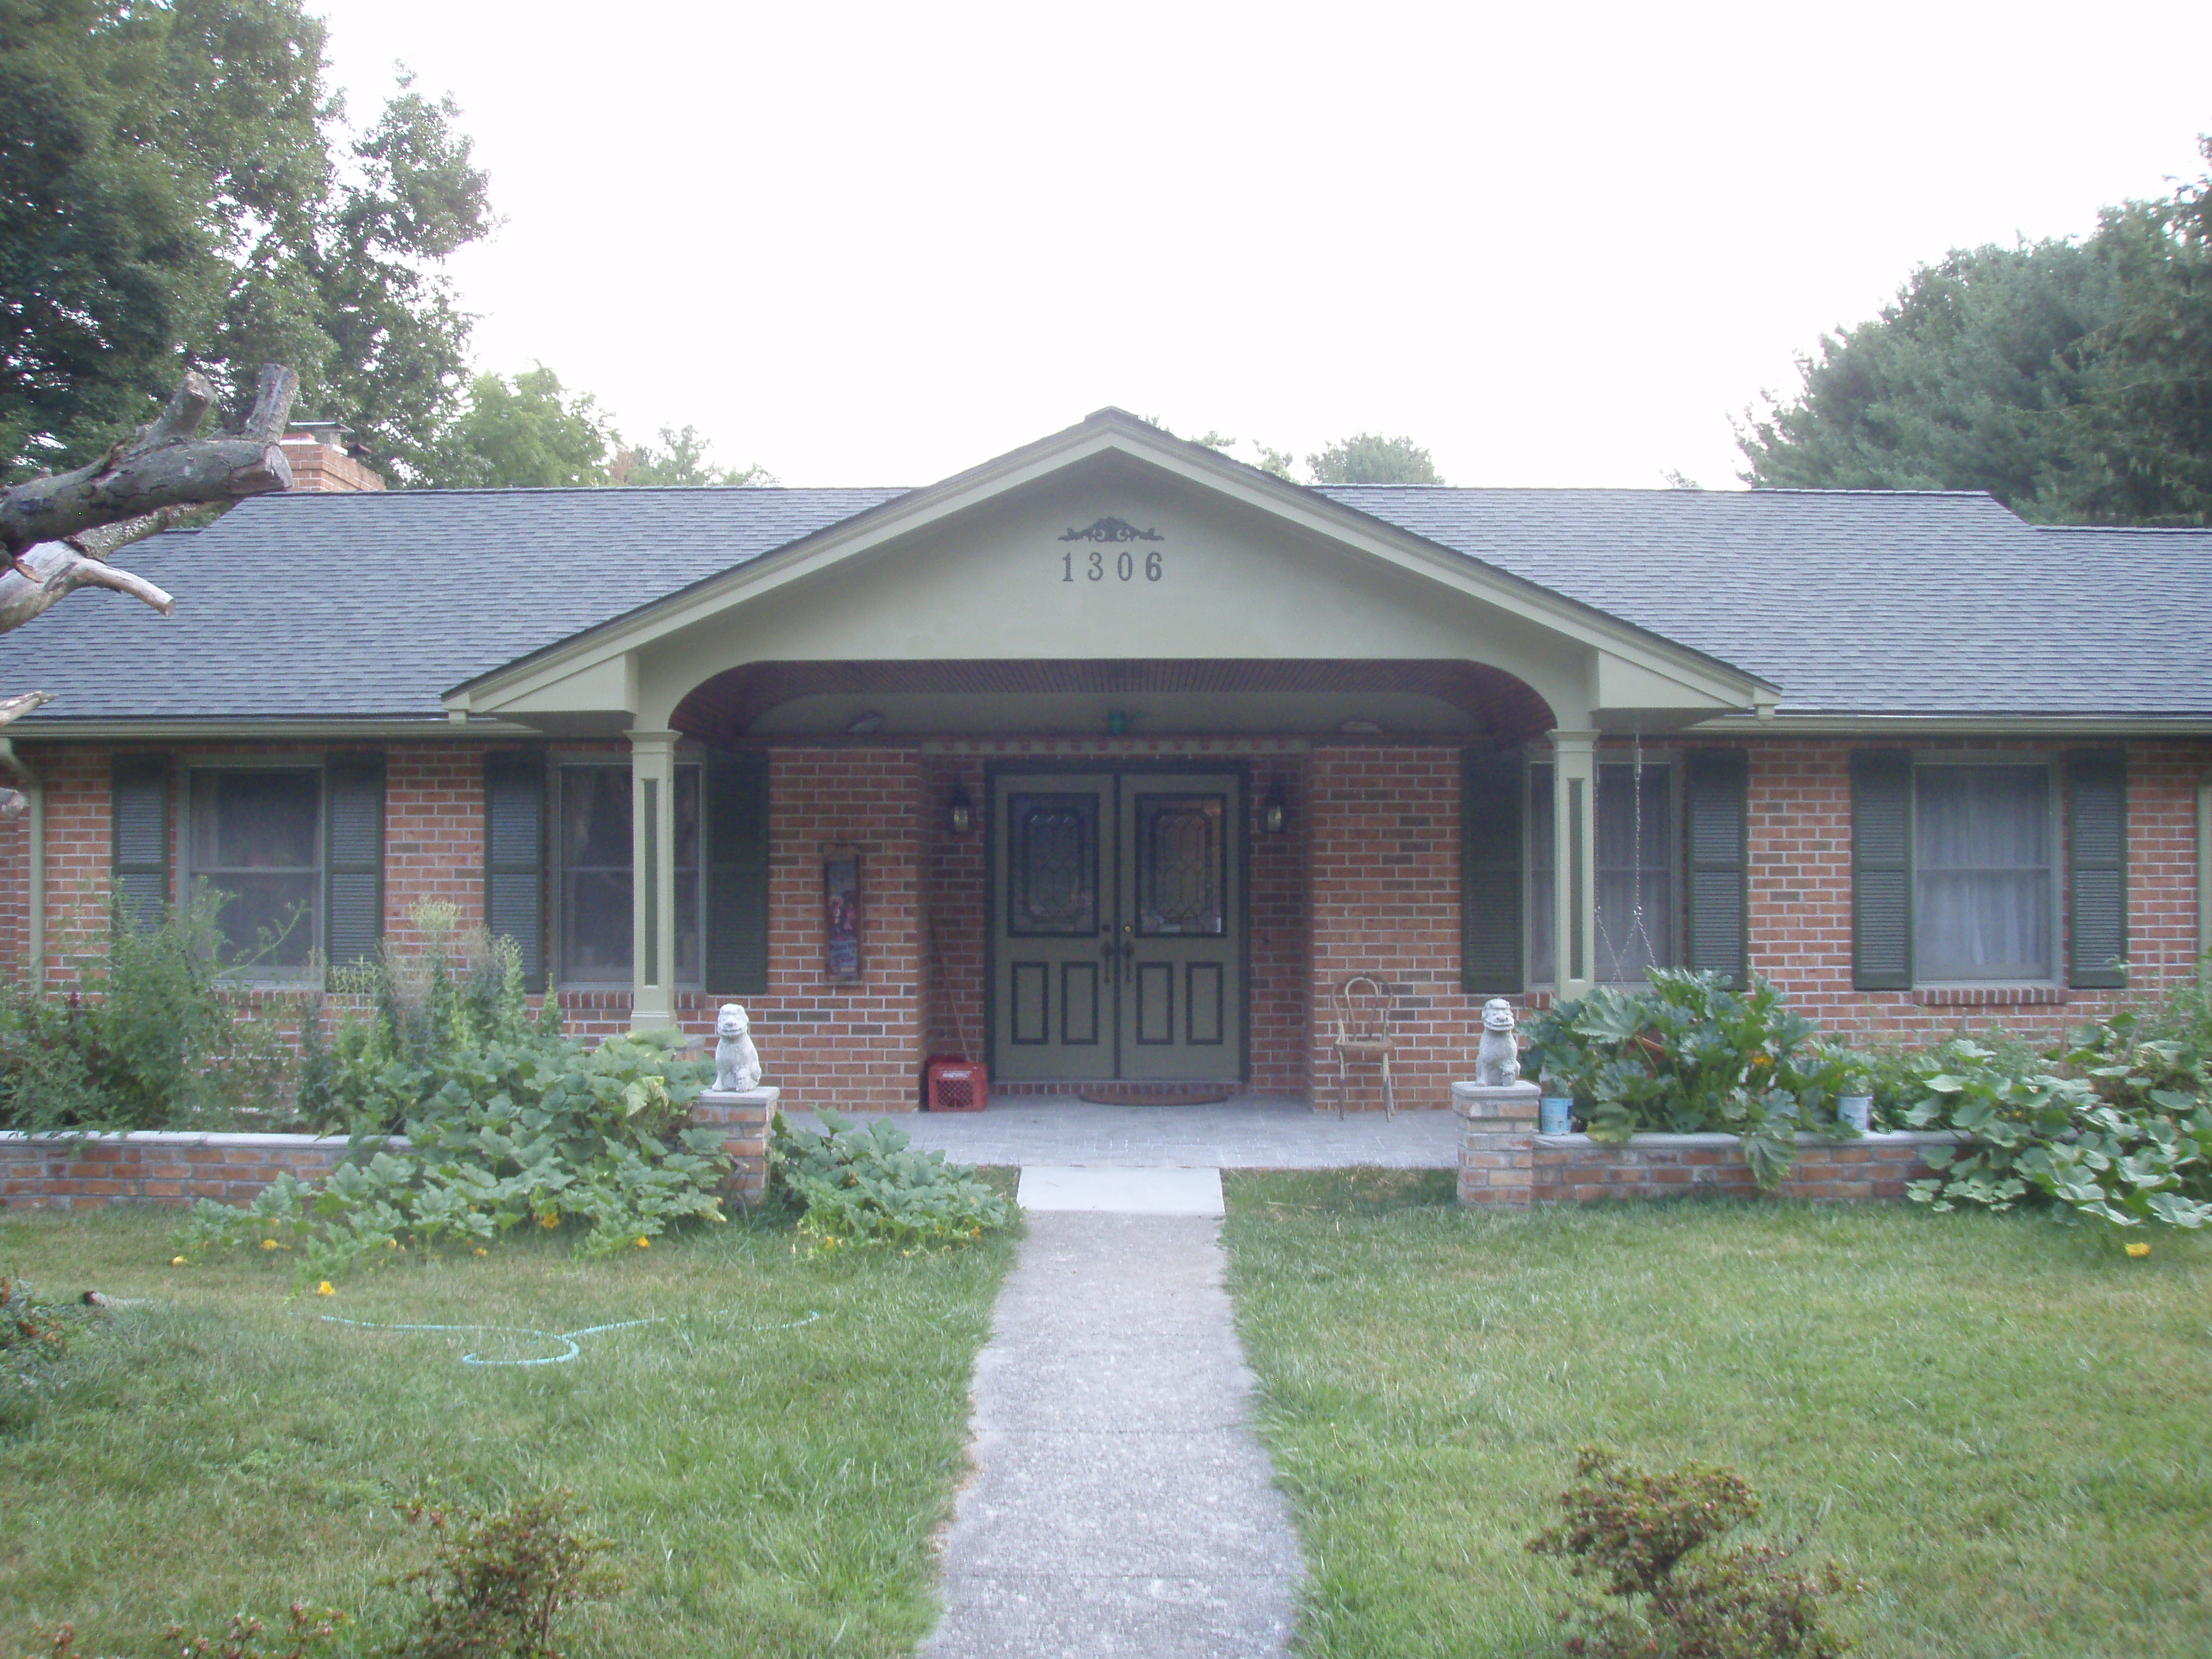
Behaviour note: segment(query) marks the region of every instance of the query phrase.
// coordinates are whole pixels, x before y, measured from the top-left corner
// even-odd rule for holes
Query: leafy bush
[[[589,1224],[578,1252],[600,1257],[657,1236],[682,1217],[723,1219],[717,1193],[732,1167],[718,1130],[687,1127],[690,1105],[713,1074],[709,1062],[683,1056],[681,1033],[641,1033],[589,1048],[530,1018],[513,945],[454,928],[453,906],[428,902],[412,913],[428,943],[418,953],[387,949],[379,963],[341,975],[345,987],[372,1000],[371,1017],[346,1023],[313,1066],[318,1113],[353,1132],[355,1155],[318,1186],[285,1176],[243,1206],[200,1201],[178,1242],[185,1255],[248,1243],[295,1252],[302,1279],[331,1278],[366,1257],[404,1249],[480,1248],[526,1222],[556,1230],[572,1216]]]
[[[289,1116],[274,1107],[288,1089],[290,1059],[272,1020],[258,1009],[252,993],[215,967],[222,897],[200,886],[149,928],[134,927],[117,904],[103,912],[97,927],[64,945],[72,965],[70,984],[58,994],[39,991],[28,981],[0,981],[0,1127],[32,1131],[270,1127]]]
[[[943,1152],[908,1151],[910,1136],[880,1119],[865,1128],[825,1108],[816,1114],[823,1131],[819,1135],[794,1130],[779,1115],[769,1148],[772,1169],[783,1188],[804,1208],[799,1230],[824,1248],[877,1244],[917,1248],[963,1243],[1012,1224],[1015,1213],[1010,1202],[978,1177],[973,1167],[946,1163]]]
[[[2212,1224],[2212,1079],[2204,1048],[2186,1037],[2143,1037],[2143,1017],[2125,1010],[2082,1030],[2032,1072],[1972,1040],[1957,1040],[1905,1062],[1905,1075],[1918,1094],[1905,1109],[1905,1121],[1913,1127],[1954,1129],[1972,1138],[1957,1148],[1931,1147],[1923,1156],[1941,1173],[1908,1184],[1911,1196],[1942,1211],[1966,1203],[2001,1211],[2031,1196],[2124,1228],[2154,1222],[2192,1229]]]
[[[1575,1486],[1559,1495],[1566,1519],[1528,1541],[1529,1551],[1561,1559],[1576,1578],[1601,1581],[1603,1600],[1577,1596],[1562,1616],[1562,1653],[1604,1659],[1767,1659],[1771,1655],[1833,1659],[1847,1647],[1824,1623],[1824,1598],[1866,1589],[1832,1560],[1808,1569],[1794,1565],[1795,1550],[1773,1544],[1746,1544],[1728,1551],[1696,1553],[1759,1516],[1762,1506],[1753,1490],[1731,1470],[1697,1466],[1654,1474],[1622,1462],[1608,1449],[1586,1445],[1578,1450]]]
[[[562,1491],[525,1500],[491,1516],[416,1504],[407,1511],[410,1519],[428,1525],[437,1537],[432,1562],[392,1582],[420,1590],[427,1599],[411,1632],[389,1651],[390,1659],[562,1659],[552,1642],[562,1610],[579,1601],[611,1600],[624,1588],[618,1577],[596,1564],[613,1546],[576,1528],[569,1511],[573,1494]]]
[[[1524,1067],[1574,1097],[1577,1113],[1595,1139],[1619,1143],[1638,1132],[1735,1133],[1759,1186],[1771,1189],[1788,1176],[1800,1129],[1845,1137],[1854,1133],[1836,1116],[1836,1100],[1865,1066],[1861,1056],[1814,1042],[1815,1026],[1788,1008],[1779,991],[1755,973],[1743,993],[1729,990],[1717,974],[1654,969],[1648,991],[1604,986],[1539,1014],[1528,1028],[1533,1044]]]

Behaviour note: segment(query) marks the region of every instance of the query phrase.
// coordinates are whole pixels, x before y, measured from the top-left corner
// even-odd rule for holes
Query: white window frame
[[[2058,764],[2048,754],[1992,751],[1935,752],[1914,753],[1909,834],[1911,837],[1912,930],[1911,944],[1914,989],[1936,990],[1973,989],[2057,989],[2065,986],[2064,953],[2065,845]],[[1983,978],[1931,977],[1924,975],[1920,966],[1925,957],[1921,938],[1920,779],[1923,770],[1992,767],[2037,770],[2043,774],[2046,855],[2046,938],[2050,957],[2041,975]]]
[[[265,758],[214,756],[187,758],[178,820],[178,844],[182,894],[189,896],[203,879],[216,890],[221,877],[201,868],[195,835],[195,804],[198,780],[203,775],[294,772],[313,775],[315,787],[316,810],[310,914],[314,938],[307,963],[297,966],[260,965],[217,966],[224,977],[246,985],[275,988],[319,988],[323,984],[326,956],[325,933],[327,880],[327,793],[324,776],[325,757],[284,756]]]
[[[635,963],[629,976],[619,979],[580,979],[569,975],[566,894],[567,860],[565,797],[568,771],[596,769],[619,772],[628,780],[634,771],[629,757],[583,751],[551,756],[551,832],[548,839],[549,939],[556,962],[548,982],[555,990],[602,991],[634,988],[635,981]],[[675,764],[678,771],[689,768],[698,775],[698,836],[696,902],[699,963],[696,975],[676,978],[674,989],[703,990],[707,936],[707,880],[705,858],[708,836],[705,765],[696,758],[685,758],[680,752]],[[629,869],[635,884],[635,836]]]
[[[1646,771],[1658,767],[1668,771],[1667,866],[1671,876],[1668,912],[1655,931],[1648,916],[1646,928],[1674,966],[1680,966],[1684,952],[1683,919],[1686,881],[1683,854],[1684,772],[1680,750],[1646,747],[1643,757]],[[1522,771],[1522,961],[1528,964],[1528,983],[1532,990],[1556,988],[1556,965],[1553,976],[1537,978],[1534,970],[1537,909],[1535,886],[1536,805],[1534,773],[1542,768],[1550,775],[1554,762],[1547,751],[1528,755]],[[1596,779],[1601,789],[1604,769],[1613,767],[1632,768],[1633,761],[1601,750],[1596,758]],[[1633,988],[1649,986],[1649,978],[1613,980],[1594,977],[1593,982]],[[1592,941],[1595,952],[1603,955],[1602,936]]]

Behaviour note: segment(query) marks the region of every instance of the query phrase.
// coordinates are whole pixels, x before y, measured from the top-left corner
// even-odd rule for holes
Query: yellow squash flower
[[[643,1236],[639,1236],[635,1241],[635,1247],[641,1249],[648,1249],[652,1246],[649,1237]]]
[[[331,1296],[336,1293],[333,1285],[331,1281],[324,1280],[319,1282],[315,1293],[323,1296]]]
[[[175,1266],[186,1265],[186,1258],[181,1255],[173,1258],[171,1265]]]
[[[2150,1246],[2148,1243],[2136,1242],[2128,1243],[2124,1248],[2126,1255],[2132,1258],[2141,1258],[2148,1256],[2150,1253]]]

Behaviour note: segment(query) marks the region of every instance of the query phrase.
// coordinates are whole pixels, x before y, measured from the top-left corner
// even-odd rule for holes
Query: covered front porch
[[[628,760],[627,871],[616,872],[597,830],[586,859],[555,851],[546,891],[556,908],[621,890],[630,925],[623,986],[578,980],[569,919],[552,917],[550,984],[610,1025],[709,1030],[719,1001],[742,1000],[787,1106],[909,1110],[933,1054],[987,1060],[997,1089],[1073,1091],[1103,1081],[1205,1082],[1269,1102],[1309,1102],[1330,1079],[1328,998],[1352,974],[1375,975],[1395,998],[1399,1104],[1440,1109],[1472,1058],[1484,998],[1523,992],[1532,950],[1546,955],[1550,992],[1577,995],[1598,974],[1597,753],[1606,733],[1660,735],[1771,702],[1771,687],[1539,586],[1109,411],[1037,446],[866,513],[453,691],[454,720],[540,738],[558,841],[577,838],[568,777]],[[1370,1071],[1353,1104],[1382,1103]]]

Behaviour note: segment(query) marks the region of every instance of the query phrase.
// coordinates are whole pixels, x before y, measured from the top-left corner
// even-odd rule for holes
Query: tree
[[[568,398],[555,371],[540,364],[508,380],[495,374],[481,374],[471,381],[466,407],[440,434],[434,448],[424,458],[420,481],[428,486],[449,488],[560,487],[602,484],[608,481],[610,459],[621,447],[619,436],[598,409],[594,398],[583,392]]]
[[[270,364],[261,370],[255,397],[234,436],[204,440],[195,434],[218,394],[207,377],[191,372],[159,418],[76,470],[26,481],[0,493],[0,633],[24,625],[79,588],[102,587],[132,595],[167,616],[175,604],[165,591],[106,562],[116,549],[159,526],[175,510],[289,488],[292,474],[277,442],[285,430],[299,381],[291,369]],[[34,690],[0,698],[0,729],[52,700],[47,692]],[[0,787],[0,817],[20,815],[26,803],[21,793]]]
[[[1315,483],[1322,484],[1413,484],[1440,485],[1444,482],[1435,467],[1429,451],[1418,446],[1409,436],[1386,438],[1377,434],[1359,434],[1339,441],[1305,458]]]
[[[1293,459],[1289,452],[1274,449],[1253,440],[1254,459],[1246,463],[1287,481],[1296,482],[1292,472]],[[1235,452],[1241,441],[1210,427],[1205,434],[1188,441],[1235,457]],[[1171,436],[1178,435],[1158,416],[1142,416],[1146,423],[1158,428]]]
[[[609,465],[608,482],[620,486],[756,486],[774,484],[777,480],[765,467],[756,465],[741,469],[720,467],[705,463],[704,455],[710,444],[689,423],[678,431],[663,426],[659,433],[662,449],[642,446],[618,449]]]
[[[1822,338],[1816,356],[1801,359],[1799,392],[1738,422],[1737,442],[1748,464],[1741,478],[1756,486],[1984,489],[2028,519],[2054,522],[2207,524],[2212,513],[2212,178],[2180,186],[2171,199],[2106,209],[2091,238],[1958,251],[1916,271],[1876,319]]]
[[[296,363],[308,405],[345,420],[403,479],[449,414],[461,384],[467,328],[441,263],[491,228],[485,179],[454,127],[454,105],[418,95],[407,80],[368,131],[350,139],[325,80],[324,26],[294,0],[12,0],[0,5],[0,474],[83,465],[153,415],[184,370],[200,372],[234,419],[246,410],[261,361]]]

